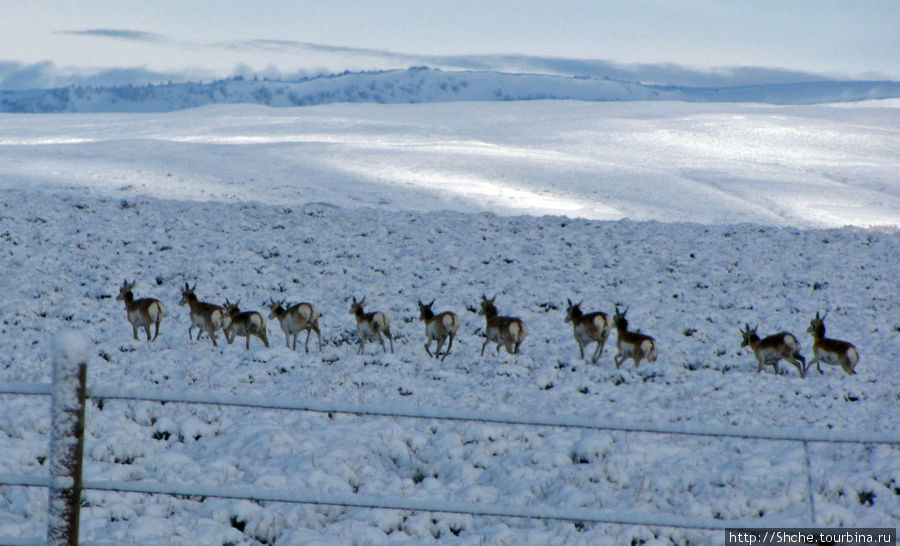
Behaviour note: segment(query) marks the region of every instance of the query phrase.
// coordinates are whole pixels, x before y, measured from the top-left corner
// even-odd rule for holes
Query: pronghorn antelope
[[[579,346],[581,359],[584,360],[584,348],[591,343],[596,342],[597,346],[591,360],[595,364],[602,352],[612,328],[612,322],[607,314],[599,311],[585,314],[580,309],[582,302],[575,304],[569,298],[565,322],[573,324],[574,336]]]
[[[125,279],[116,299],[116,301],[124,301],[127,319],[133,326],[133,335],[135,340],[139,340],[138,332],[138,328],[141,327],[145,329],[147,336],[147,341],[155,340],[159,333],[159,327],[161,320],[166,315],[166,308],[164,304],[158,300],[153,298],[144,298],[135,300],[132,292],[135,282],[130,283]],[[151,340],[150,333],[150,325],[155,323],[155,334]]]
[[[520,318],[499,316],[494,304],[495,296],[488,300],[484,294],[479,314],[485,316],[486,322],[485,334],[486,338],[481,351],[482,356],[489,341],[497,344],[497,353],[499,353],[501,344],[505,347],[509,354],[518,354],[521,345],[528,333],[525,323]]]
[[[628,331],[628,322],[625,316],[628,310],[620,312],[617,305],[613,319],[617,332],[617,345],[618,353],[614,358],[617,369],[620,367],[621,363],[628,358],[632,358],[634,362],[634,366],[637,367],[642,359],[646,357],[649,362],[655,362],[658,355],[658,346],[656,340],[649,336],[636,332],[632,332]]]
[[[229,316],[224,307],[217,305],[199,301],[195,294],[196,284],[191,288],[186,281],[184,289],[181,290],[182,298],[179,304],[189,306],[190,323],[189,330],[189,338],[193,340],[193,336],[192,331],[194,327],[198,328],[197,340],[199,340],[202,333],[206,332],[213,345],[217,347],[216,331],[225,327],[229,319]]]
[[[354,315],[357,322],[357,330],[359,337],[359,349],[357,354],[362,354],[364,350],[364,343],[378,339],[385,353],[387,351],[383,340],[382,333],[390,340],[391,353],[394,353],[393,342],[390,330],[390,320],[387,315],[379,311],[365,313],[363,307],[366,301],[365,295],[359,302],[353,296],[349,314]]]
[[[313,331],[317,334],[319,351],[322,349],[321,335],[318,324],[319,313],[312,304],[306,303],[290,304],[286,306],[284,299],[279,302],[270,299],[270,312],[269,319],[277,318],[286,338],[286,346],[295,350],[299,332],[306,330],[307,334],[305,345],[305,352],[309,353],[308,346],[310,336]],[[293,338],[293,345],[291,345],[291,338]]]
[[[450,352],[454,340],[459,328],[460,323],[457,315],[449,311],[443,312],[439,314],[435,314],[432,309],[435,300],[426,305],[419,301],[420,319],[425,322],[426,330],[426,341],[425,348],[428,355],[437,358],[441,355],[441,350],[445,341],[449,337],[449,342],[446,351],[441,359],[443,361]],[[430,347],[432,341],[436,341],[437,345],[435,353],[431,354]]]
[[[820,317],[818,311],[816,316],[811,322],[807,331],[814,337],[813,350],[813,359],[808,363],[807,368],[815,363],[820,374],[823,373],[819,363],[823,362],[830,365],[839,365],[848,374],[852,375],[856,374],[855,367],[859,359],[858,349],[853,344],[841,340],[826,338],[824,320],[828,315]]]
[[[771,365],[777,375],[778,372],[777,363],[783,359],[794,365],[803,378],[807,369],[805,358],[799,353],[800,345],[795,336],[788,332],[780,332],[761,339],[757,333],[757,327],[751,328],[746,323],[744,328],[741,332],[742,336],[741,347],[750,347],[758,363],[757,373],[765,366]]]
[[[246,338],[245,350],[249,350],[250,335],[255,336],[262,340],[266,348],[270,346],[267,339],[266,322],[262,314],[255,311],[240,311],[239,306],[240,300],[234,303],[230,303],[226,298],[225,307],[229,317],[229,320],[224,328],[224,333],[228,344],[231,344],[238,335]]]

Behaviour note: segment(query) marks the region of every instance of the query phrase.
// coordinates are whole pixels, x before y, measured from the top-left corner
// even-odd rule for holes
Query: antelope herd
[[[777,363],[783,359],[796,367],[802,378],[814,362],[821,375],[820,363],[839,366],[849,375],[854,375],[859,356],[857,348],[849,342],[825,337],[825,317],[817,312],[807,331],[813,338],[813,358],[808,362],[800,352],[800,343],[792,333],[784,331],[761,338],[747,323],[741,331],[741,347],[749,347],[757,362],[757,373],[769,365],[778,373]],[[631,331],[626,316],[628,308],[621,312],[617,306],[613,318],[600,311],[585,313],[581,310],[582,302],[574,303],[569,298],[564,321],[573,325],[573,334],[583,361],[586,346],[597,343],[590,362],[597,363],[613,328],[617,333],[615,363],[617,370],[626,359],[633,359],[635,369],[643,359],[655,363],[659,353],[658,344],[654,338],[639,331]],[[199,301],[195,293],[196,286],[185,283],[180,304],[189,306],[189,340],[198,340],[205,331],[213,346],[217,346],[216,332],[222,330],[229,345],[239,336],[246,338],[245,349],[249,350],[251,335],[258,338],[268,347],[266,320],[260,312],[240,311],[239,300],[233,304],[226,299],[224,306]],[[521,318],[500,315],[495,305],[496,296],[489,299],[483,294],[479,314],[485,317],[484,340],[481,355],[489,343],[495,343],[499,354],[502,345],[510,355],[518,355],[529,330]],[[303,331],[307,332],[304,349],[308,354],[310,333],[316,332],[320,352],[322,348],[318,311],[312,303],[291,304],[270,299],[268,319],[277,319],[285,335],[285,345],[296,351],[297,337]],[[418,301],[420,316],[425,325],[425,349],[429,357],[444,359],[449,355],[460,326],[460,318],[450,310],[435,314],[432,301],[427,304]],[[136,299],[132,291],[136,283],[124,280],[116,300],[124,302],[128,322],[132,325],[134,339],[139,340],[138,329],[144,328],[149,343],[158,337],[161,319],[166,315],[166,306],[155,298]],[[394,352],[389,316],[381,311],[365,312],[366,296],[357,301],[354,295],[349,312],[355,318],[359,344],[357,354],[363,354],[366,341],[378,341],[386,354],[385,336],[389,340],[390,352]],[[192,332],[195,327],[199,330],[195,339]],[[430,348],[433,341],[437,344],[433,353]],[[151,325],[155,326],[155,334],[151,337]],[[442,354],[445,341],[448,347]]]

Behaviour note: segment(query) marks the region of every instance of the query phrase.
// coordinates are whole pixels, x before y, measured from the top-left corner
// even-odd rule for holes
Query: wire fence
[[[253,409],[286,410],[385,417],[475,422],[509,425],[589,429],[591,430],[715,437],[724,437],[776,441],[900,445],[900,430],[889,432],[846,431],[831,429],[812,430],[798,427],[789,428],[767,428],[699,425],[685,422],[669,423],[648,423],[622,420],[599,422],[592,417],[507,414],[488,410],[472,411],[449,408],[381,404],[353,405],[338,402],[299,398],[281,399],[266,397],[238,396],[223,393],[179,392],[159,389],[139,390],[124,390],[111,387],[88,387],[87,397],[91,399],[145,401],[167,403],[199,404]],[[48,383],[19,383],[15,384],[0,384],[0,394],[49,395],[53,386]]]
[[[807,477],[809,521],[777,521],[770,519],[726,520],[677,516],[663,513],[636,514],[628,510],[600,510],[538,506],[502,506],[478,503],[458,503],[445,500],[422,500],[404,497],[376,497],[353,494],[261,490],[254,486],[212,486],[181,484],[157,484],[111,481],[83,480],[82,488],[91,490],[223,498],[319,505],[461,514],[510,518],[526,518],[609,524],[716,530],[746,527],[786,527],[815,524],[808,442],[900,445],[900,432],[878,433],[859,431],[815,430],[796,428],[756,428],[709,426],[686,423],[650,423],[619,421],[611,422],[576,416],[513,415],[489,411],[469,411],[460,409],[381,404],[357,405],[310,399],[278,399],[203,392],[176,392],[164,390],[126,390],[109,387],[88,387],[86,398],[98,400],[116,400],[207,405],[253,409],[299,411],[363,416],[487,423],[511,426],[546,427],[686,436],[738,438],[761,441],[803,442]],[[54,385],[47,383],[0,383],[0,394],[42,396],[51,394]],[[52,487],[52,477],[0,474],[0,484],[12,486]],[[32,539],[11,539],[16,544],[35,544]]]

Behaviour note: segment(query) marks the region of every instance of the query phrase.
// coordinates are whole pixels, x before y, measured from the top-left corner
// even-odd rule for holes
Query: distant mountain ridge
[[[900,81],[824,81],[801,83],[706,87],[660,86],[612,79],[482,71],[447,71],[422,67],[412,67],[408,69],[368,72],[350,72],[291,81],[255,80],[236,78],[205,83],[182,83],[136,86],[131,85],[108,87],[73,86],[51,89],[0,91],[0,113],[164,112],[215,104],[249,103],[279,107],[305,106],[340,102],[411,103],[467,101],[554,100],[612,101],[669,100],[700,102],[755,102],[775,104],[811,104],[895,98],[900,97]]]

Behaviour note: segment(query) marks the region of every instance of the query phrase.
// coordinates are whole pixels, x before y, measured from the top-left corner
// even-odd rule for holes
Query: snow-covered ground
[[[344,207],[368,206],[393,210],[438,211],[491,211],[507,214],[554,214],[601,220],[623,219],[697,222],[708,224],[751,222],[781,226],[820,227],[900,225],[900,183],[897,178],[897,151],[900,147],[900,102],[891,101],[832,106],[787,106],[642,102],[616,103],[543,101],[531,102],[398,105],[346,104],[308,108],[276,109],[248,105],[208,107],[166,114],[3,116],[0,125],[0,188],[46,187],[69,188],[99,196],[131,197],[141,195],[183,200],[250,201],[286,206],[318,201]]]
[[[545,102],[404,105],[341,105],[275,110],[252,106],[217,106],[166,114],[0,115],[0,267],[6,281],[0,300],[0,382],[49,382],[54,334],[73,329],[92,346],[88,381],[99,387],[192,391],[496,412],[565,415],[607,421],[894,433],[898,414],[900,329],[897,294],[900,211],[900,107],[891,101],[835,106]],[[88,411],[85,479],[215,485],[561,508],[590,508],[707,518],[808,523],[806,452],[802,443],[710,438],[269,411],[143,402],[93,401]],[[86,491],[81,537],[96,543],[274,544],[429,542],[438,537],[461,543],[719,543],[725,536],[717,531],[655,528]],[[900,522],[900,447],[809,443],[816,525],[886,527]],[[323,351],[291,352],[274,320],[268,326],[271,348],[189,341],[187,308],[177,305],[184,281],[196,282],[199,298],[262,310],[271,297],[316,303],[322,313]],[[828,335],[855,342],[862,356],[855,377],[831,367],[801,379],[790,365],[757,373],[754,357],[740,347],[740,328],[747,322],[766,333],[791,330],[811,357],[807,325],[816,312],[828,311]],[[628,306],[632,327],[657,337],[659,361],[614,368],[615,333],[597,366],[583,362],[564,318],[566,297],[592,310]],[[48,398],[3,395],[0,419],[0,473],[47,475]],[[0,536],[27,537],[44,534],[48,493],[41,488],[0,487]],[[474,313],[482,294],[495,295],[501,313],[522,317],[530,331],[520,356],[480,354],[483,319]],[[427,359],[416,301],[429,299],[459,315],[463,325],[452,354],[443,362]],[[169,309],[157,342],[134,341],[117,293],[123,279],[137,280],[136,295],[160,298]],[[395,354],[371,345],[357,357],[351,294],[392,316]]]

